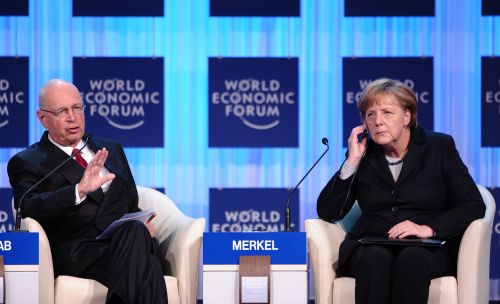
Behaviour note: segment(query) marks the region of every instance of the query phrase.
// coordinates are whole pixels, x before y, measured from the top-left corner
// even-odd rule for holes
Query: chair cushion
[[[458,304],[458,294],[456,277],[450,276],[445,276],[447,277],[442,277],[431,280],[431,284],[429,290],[428,304]],[[333,304],[355,304],[354,298],[355,286],[355,279],[348,277],[334,279],[333,298]]]
[[[81,304],[100,304],[105,303],[107,292],[107,288],[100,283],[94,280],[86,279],[70,276],[58,276],[55,281],[55,303],[58,304],[68,303]]]
[[[451,276],[447,276],[445,277],[441,277],[431,280],[431,284],[430,286],[428,304],[436,304],[440,303],[453,304],[458,304],[458,290],[457,281],[455,277]]]
[[[165,276],[165,281],[167,288],[168,299],[168,303],[171,304],[175,303],[176,304],[180,304],[180,298],[178,290],[178,283],[177,278],[170,276]]]
[[[355,304],[354,289],[355,291],[355,279],[348,277],[342,277],[334,280],[333,297],[333,304]]]
[[[101,304],[105,303],[107,292],[107,288],[103,285],[95,280],[78,278],[79,277],[65,276],[59,276],[55,281],[55,304],[71,303],[74,304]],[[180,299],[179,297],[177,280],[175,277],[165,276],[165,282],[167,287],[168,301],[169,304],[180,304]]]

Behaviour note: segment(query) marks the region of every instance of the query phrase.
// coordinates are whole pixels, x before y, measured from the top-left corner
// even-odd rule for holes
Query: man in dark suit
[[[458,249],[462,234],[472,221],[484,216],[485,207],[478,189],[461,159],[450,135],[426,131],[417,125],[417,100],[410,88],[400,82],[388,79],[378,79],[366,87],[358,104],[364,124],[354,128],[348,140],[348,156],[341,168],[323,189],[318,199],[317,208],[319,216],[327,222],[342,219],[356,201],[363,212],[339,248],[339,263],[337,273],[356,278],[355,303],[398,303],[427,303],[431,278],[455,274]],[[435,238],[447,240],[444,246],[437,248],[416,246],[360,245],[358,239],[368,236],[398,238]],[[357,136],[365,132],[369,133],[369,138]]]
[[[68,275],[97,280],[108,287],[107,303],[167,303],[167,295],[160,260],[156,255],[157,244],[152,237],[154,232],[150,220],[145,225],[139,222],[130,222],[117,229],[108,240],[95,240],[113,221],[128,213],[139,211],[136,186],[123,149],[119,143],[103,139],[91,138],[84,134],[85,127],[84,106],[78,90],[73,84],[60,80],[51,80],[40,90],[38,118],[46,129],[40,141],[12,157],[8,164],[8,172],[17,208],[21,197],[28,189],[78,149],[82,149],[73,160],[69,161],[28,194],[22,203],[21,212],[22,217],[32,217],[40,222],[47,234],[52,251],[55,275]]]

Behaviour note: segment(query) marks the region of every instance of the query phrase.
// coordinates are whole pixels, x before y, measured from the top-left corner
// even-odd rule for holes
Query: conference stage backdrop
[[[50,78],[62,78],[77,83],[87,105],[86,113],[88,130],[96,136],[112,137],[122,141],[137,184],[163,189],[182,211],[194,217],[210,217],[212,189],[255,191],[278,189],[284,194],[293,187],[322,152],[321,137],[329,137],[331,150],[296,193],[292,214],[296,229],[303,230],[303,219],[316,217],[316,199],[320,191],[345,158],[345,132],[361,121],[354,105],[356,97],[368,80],[383,76],[397,78],[412,86],[419,95],[419,120],[424,127],[453,135],[460,153],[476,182],[494,190],[500,183],[500,152],[498,145],[499,114],[497,61],[500,51],[499,1],[427,0],[405,2],[390,0],[324,0],[310,1],[288,0],[202,0],[166,1],[162,0],[80,1],[4,0],[0,4],[0,132],[0,188],[8,189],[7,162],[15,153],[38,140],[44,130],[36,118],[38,90]],[[238,217],[251,215],[267,222],[277,219],[282,200],[270,194],[264,200],[268,205],[254,208],[225,206],[220,211],[238,211]],[[493,235],[490,299],[500,301],[500,276],[495,262],[500,251],[497,221]],[[8,223],[2,212],[10,213],[10,194],[1,194],[0,223]],[[220,219],[221,227],[234,217],[234,212]]]

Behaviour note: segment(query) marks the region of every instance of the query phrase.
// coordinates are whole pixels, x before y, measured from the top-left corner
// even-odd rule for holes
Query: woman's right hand
[[[365,137],[358,143],[358,135],[366,131],[366,126],[363,124],[352,129],[350,136],[348,140],[348,157],[347,161],[350,165],[355,166],[358,164],[363,156],[366,149],[367,137]]]

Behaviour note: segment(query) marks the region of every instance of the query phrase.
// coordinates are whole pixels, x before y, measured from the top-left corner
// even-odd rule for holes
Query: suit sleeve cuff
[[[357,168],[357,165],[353,166],[346,162],[345,162],[342,167],[339,175],[340,179],[345,180],[349,178],[349,177],[353,175]]]
[[[75,205],[78,205],[86,199],[86,196],[85,196],[82,198],[80,198],[78,188],[79,184],[78,183],[75,187]]]

